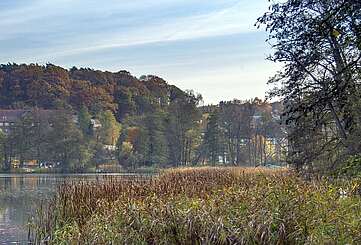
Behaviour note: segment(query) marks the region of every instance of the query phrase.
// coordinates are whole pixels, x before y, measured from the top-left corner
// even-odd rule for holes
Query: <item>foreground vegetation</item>
[[[149,179],[135,179],[119,181],[111,180],[104,183],[92,183],[66,184],[60,187],[57,195],[48,207],[42,207],[32,225],[33,238],[38,242],[45,238],[52,244],[76,243],[85,244],[256,244],[356,244],[361,242],[361,200],[360,195],[361,181],[356,179],[351,181],[321,179],[307,182],[288,170],[278,170],[235,168],[197,168],[164,171],[160,176]]]

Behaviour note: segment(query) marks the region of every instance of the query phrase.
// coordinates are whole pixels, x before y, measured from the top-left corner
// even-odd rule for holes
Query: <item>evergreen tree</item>
[[[80,128],[82,131],[84,136],[85,136],[89,137],[92,133],[91,128],[91,115],[88,110],[87,107],[83,106],[82,106],[78,114],[78,120]]]
[[[91,157],[91,152],[86,147],[87,145],[85,141],[81,131],[77,126],[74,121],[73,115],[68,112],[60,111],[55,115],[51,119],[52,128],[46,138],[47,148],[48,153],[47,158],[49,162],[54,162],[58,163],[63,171],[68,171],[72,169],[80,169],[84,167],[86,163]]]
[[[168,110],[168,119],[167,136],[168,140],[171,159],[170,160],[173,164],[177,164],[186,165],[189,163],[187,157],[187,142],[186,135],[187,131],[191,130],[198,126],[198,122],[201,118],[201,114],[197,107],[203,98],[199,95],[195,95],[192,91],[187,91],[187,96],[177,97],[171,101]]]
[[[33,141],[36,137],[35,125],[35,121],[32,112],[25,115],[18,121],[13,125],[11,127],[10,133],[8,137],[14,147],[12,152],[19,157],[20,167],[24,167],[24,162],[27,160],[32,160],[34,157],[34,141]]]
[[[221,151],[222,147],[221,141],[222,137],[222,134],[221,129],[219,123],[219,116],[218,111],[213,111],[210,115],[209,114],[207,127],[204,138],[204,144],[206,151],[207,157],[213,165],[219,162],[219,156],[223,156],[223,152]]]
[[[4,131],[0,130],[0,169],[5,169],[5,155],[6,139],[6,135],[2,132]]]
[[[106,145],[113,145],[115,146],[117,142],[120,135],[121,129],[121,124],[117,122],[117,121],[114,115],[111,111],[100,112],[99,119],[101,124],[100,133],[99,132],[100,138],[102,143]]]
[[[144,121],[145,130],[148,138],[147,143],[148,141],[147,151],[145,157],[147,160],[149,165],[157,164],[158,165],[163,165],[168,163],[168,143],[165,135],[164,114],[160,112],[156,112],[151,114],[147,115]]]

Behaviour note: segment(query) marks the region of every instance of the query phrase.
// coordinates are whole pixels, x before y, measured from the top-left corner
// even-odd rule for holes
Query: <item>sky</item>
[[[234,99],[264,98],[266,91],[270,89],[266,84],[269,77],[275,73],[279,66],[265,59],[272,51],[265,41],[267,34],[253,26],[257,18],[267,11],[269,2],[265,0],[216,0],[212,1],[196,0],[70,0],[0,0],[0,63],[37,63],[42,64],[51,63],[68,68],[75,66],[114,71],[127,70],[137,77],[150,74],[159,76],[182,89],[191,89],[203,95],[205,104]]]

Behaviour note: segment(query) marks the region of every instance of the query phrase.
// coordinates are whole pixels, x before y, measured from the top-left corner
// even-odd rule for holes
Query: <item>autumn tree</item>
[[[132,143],[125,141],[118,145],[118,147],[117,156],[119,164],[127,168],[130,168],[135,169],[136,165],[138,164],[137,162],[137,158],[135,157],[136,153],[134,152],[134,148],[132,144]]]
[[[124,124],[124,128],[121,132],[120,138],[117,143],[117,153],[116,153],[119,164],[125,167],[130,168],[134,168],[137,166],[144,166],[149,163],[147,158],[149,149],[149,139],[148,134],[143,125],[143,118],[133,117],[128,119]]]

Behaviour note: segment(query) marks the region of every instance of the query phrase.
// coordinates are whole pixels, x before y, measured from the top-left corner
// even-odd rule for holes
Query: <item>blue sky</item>
[[[267,34],[253,26],[258,16],[267,10],[268,0],[216,0],[212,1],[196,0],[100,0],[0,0],[0,63],[14,62],[19,63],[52,63],[69,68],[73,66],[115,71],[127,70],[136,76],[151,74],[160,76],[183,89],[192,89],[202,94],[206,103],[216,103],[221,100],[246,99],[258,96],[263,98],[267,89],[266,81],[277,69],[276,65],[264,59],[271,51],[265,40]]]

